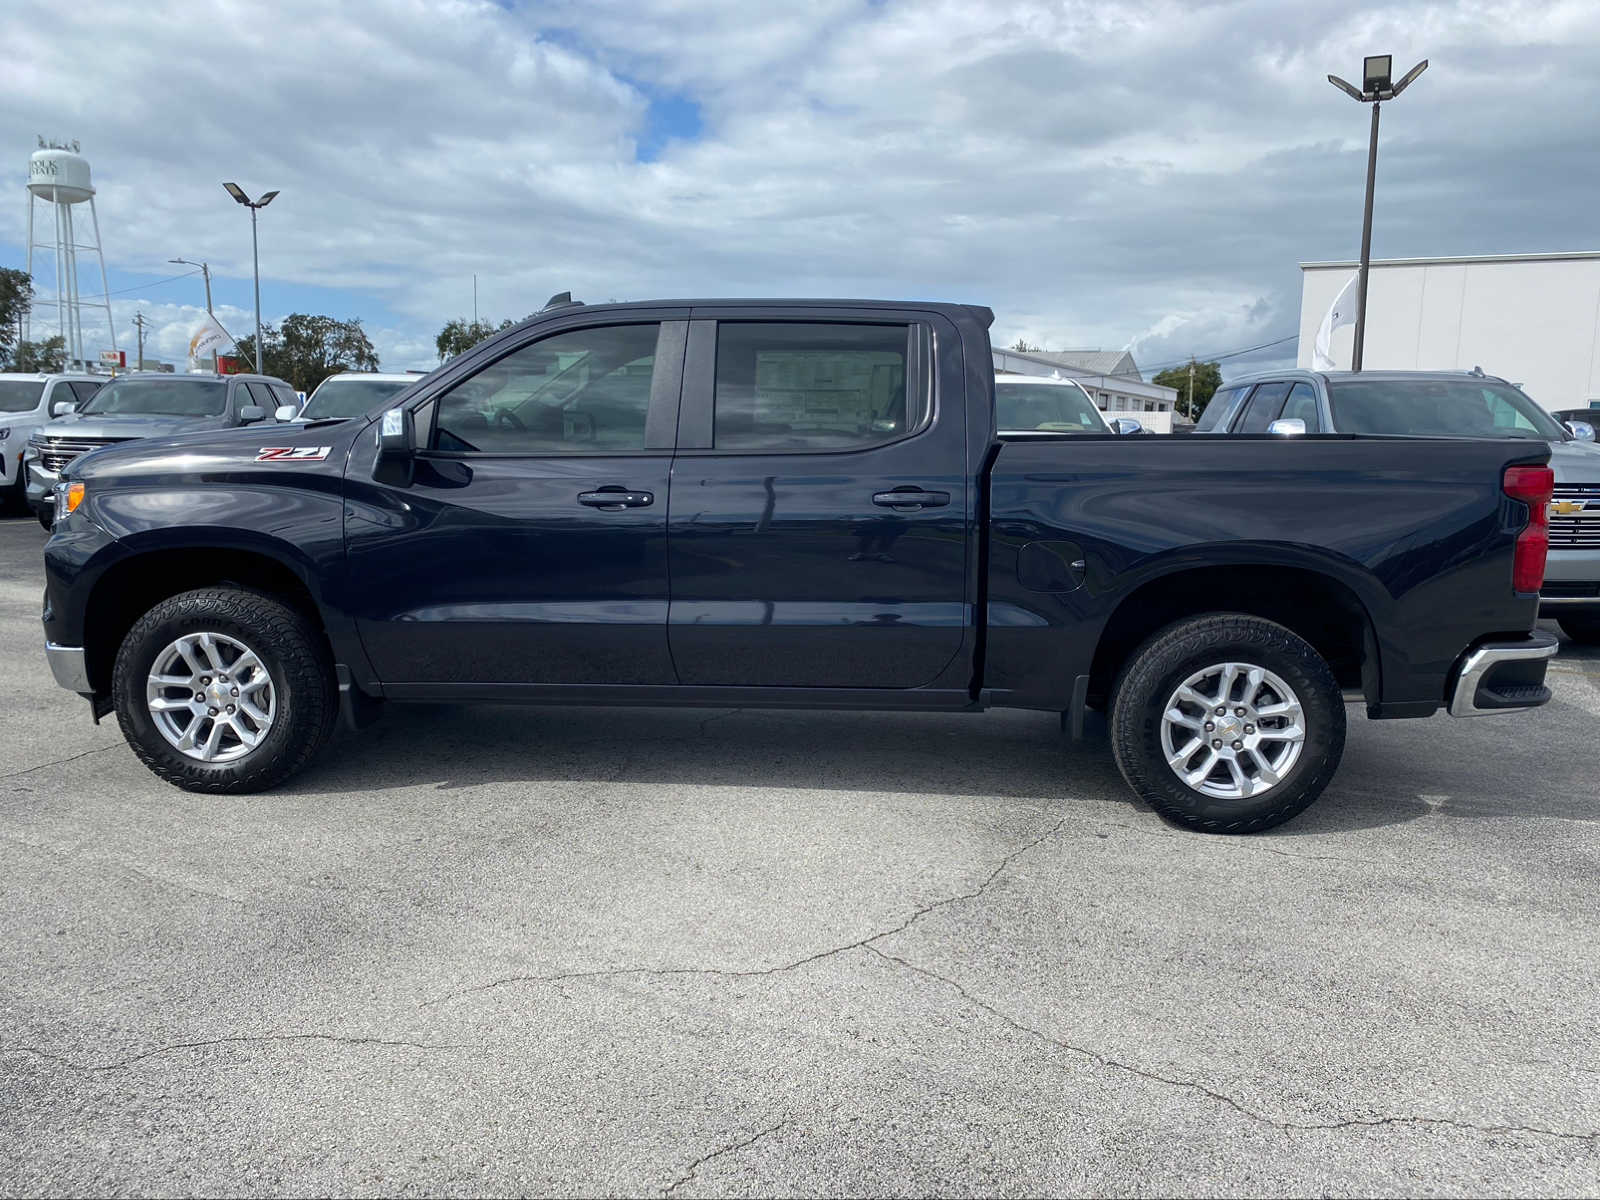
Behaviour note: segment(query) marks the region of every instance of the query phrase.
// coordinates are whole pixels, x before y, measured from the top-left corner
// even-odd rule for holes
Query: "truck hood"
[[[69,414],[50,421],[38,429],[39,437],[110,439],[122,440],[164,436],[215,428],[226,418],[220,416],[192,417],[158,414]]]
[[[1574,441],[1550,443],[1551,455],[1550,462],[1557,484],[1600,484],[1600,444]]]
[[[174,483],[189,480],[213,481],[237,470],[249,474],[282,472],[287,466],[314,473],[341,472],[344,455],[354,437],[371,422],[358,418],[305,424],[264,422],[247,426],[149,437],[94,451],[71,462],[62,476],[91,481],[97,477],[135,475],[163,477]],[[284,457],[284,451],[300,451],[305,457],[291,460]]]

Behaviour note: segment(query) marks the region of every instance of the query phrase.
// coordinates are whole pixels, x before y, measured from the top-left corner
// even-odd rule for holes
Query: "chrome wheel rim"
[[[278,689],[260,657],[243,642],[218,632],[184,634],[157,654],[147,679],[147,708],[157,730],[177,751],[196,761],[213,764],[237,760],[255,749],[272,729],[278,710]]]
[[[1204,794],[1221,799],[1255,798],[1275,788],[1297,763],[1305,744],[1305,721],[1299,697],[1279,675],[1254,664],[1226,661],[1193,673],[1175,688],[1166,703],[1161,722],[1161,746],[1168,766],[1185,785]]]

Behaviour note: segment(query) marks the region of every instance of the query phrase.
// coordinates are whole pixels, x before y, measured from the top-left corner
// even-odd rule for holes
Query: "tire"
[[[1317,799],[1335,772],[1344,748],[1346,721],[1341,689],[1325,661],[1306,641],[1280,624],[1243,614],[1219,613],[1183,620],[1158,631],[1129,657],[1114,686],[1109,735],[1116,763],[1130,787],[1168,821],[1202,832],[1237,834],[1259,832],[1292,819]],[[1193,742],[1197,748],[1181,761],[1187,781],[1169,761],[1169,752],[1179,754]],[[1231,702],[1220,716],[1211,704],[1226,694]],[[1229,676],[1228,665],[1247,669]],[[1210,762],[1211,771],[1196,776]]]
[[[35,508],[34,513],[41,527],[47,532],[52,531],[54,520],[53,511],[47,508]]]
[[[1574,642],[1586,645],[1600,645],[1600,613],[1586,613],[1565,615],[1558,618],[1558,624],[1567,637]]]
[[[227,794],[259,792],[277,785],[307,766],[330,738],[337,716],[336,690],[330,654],[320,631],[302,614],[269,594],[232,587],[216,587],[187,592],[162,601],[137,621],[123,641],[116,658],[111,688],[122,733],[143,763],[158,777],[188,791]],[[191,675],[191,684],[157,686],[150,676],[159,664],[166,680]],[[185,734],[199,744],[187,752],[178,747]],[[211,760],[201,760],[208,747],[213,747]]]

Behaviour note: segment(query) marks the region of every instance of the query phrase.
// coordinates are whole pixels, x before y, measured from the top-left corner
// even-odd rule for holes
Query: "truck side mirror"
[[[394,408],[386,411],[381,416],[377,434],[377,450],[379,460],[410,459],[415,449],[412,414],[409,409]]]
[[[279,422],[291,422],[299,413],[299,405],[285,404],[279,406],[275,411],[275,420]]]
[[[1124,436],[1141,434],[1145,432],[1144,428],[1140,422],[1135,419],[1126,417],[1114,418],[1110,423],[1112,430],[1115,434]]]
[[[1572,436],[1579,440],[1590,442],[1594,442],[1596,438],[1595,426],[1587,422],[1576,420],[1569,420],[1564,423]]]
[[[53,403],[50,414],[54,417],[60,417],[72,413],[75,409],[75,405],[72,401],[66,400],[60,400]]]
[[[247,405],[240,408],[239,415],[241,425],[247,425],[264,421],[266,416],[265,409],[257,405]]]
[[[1273,420],[1269,425],[1267,431],[1270,435],[1287,436],[1296,436],[1305,435],[1307,431],[1306,421],[1299,418],[1281,418]]]

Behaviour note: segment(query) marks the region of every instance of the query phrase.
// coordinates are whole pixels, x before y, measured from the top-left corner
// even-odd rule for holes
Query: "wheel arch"
[[[1324,657],[1343,690],[1359,689],[1370,704],[1378,703],[1381,693],[1381,656],[1372,609],[1376,582],[1358,592],[1359,581],[1321,564],[1245,561],[1177,564],[1139,583],[1119,601],[1102,628],[1090,670],[1087,695],[1090,705],[1103,708],[1117,675],[1133,651],[1159,629],[1178,620],[1213,612],[1238,612],[1273,621],[1300,635]]]
[[[86,599],[83,615],[85,662],[89,680],[97,695],[109,691],[117,651],[138,618],[163,599],[202,587],[232,584],[273,594],[306,616],[327,642],[330,656],[336,658],[312,571],[291,546],[264,538],[218,538],[186,544],[130,539],[121,556],[98,575]]]

